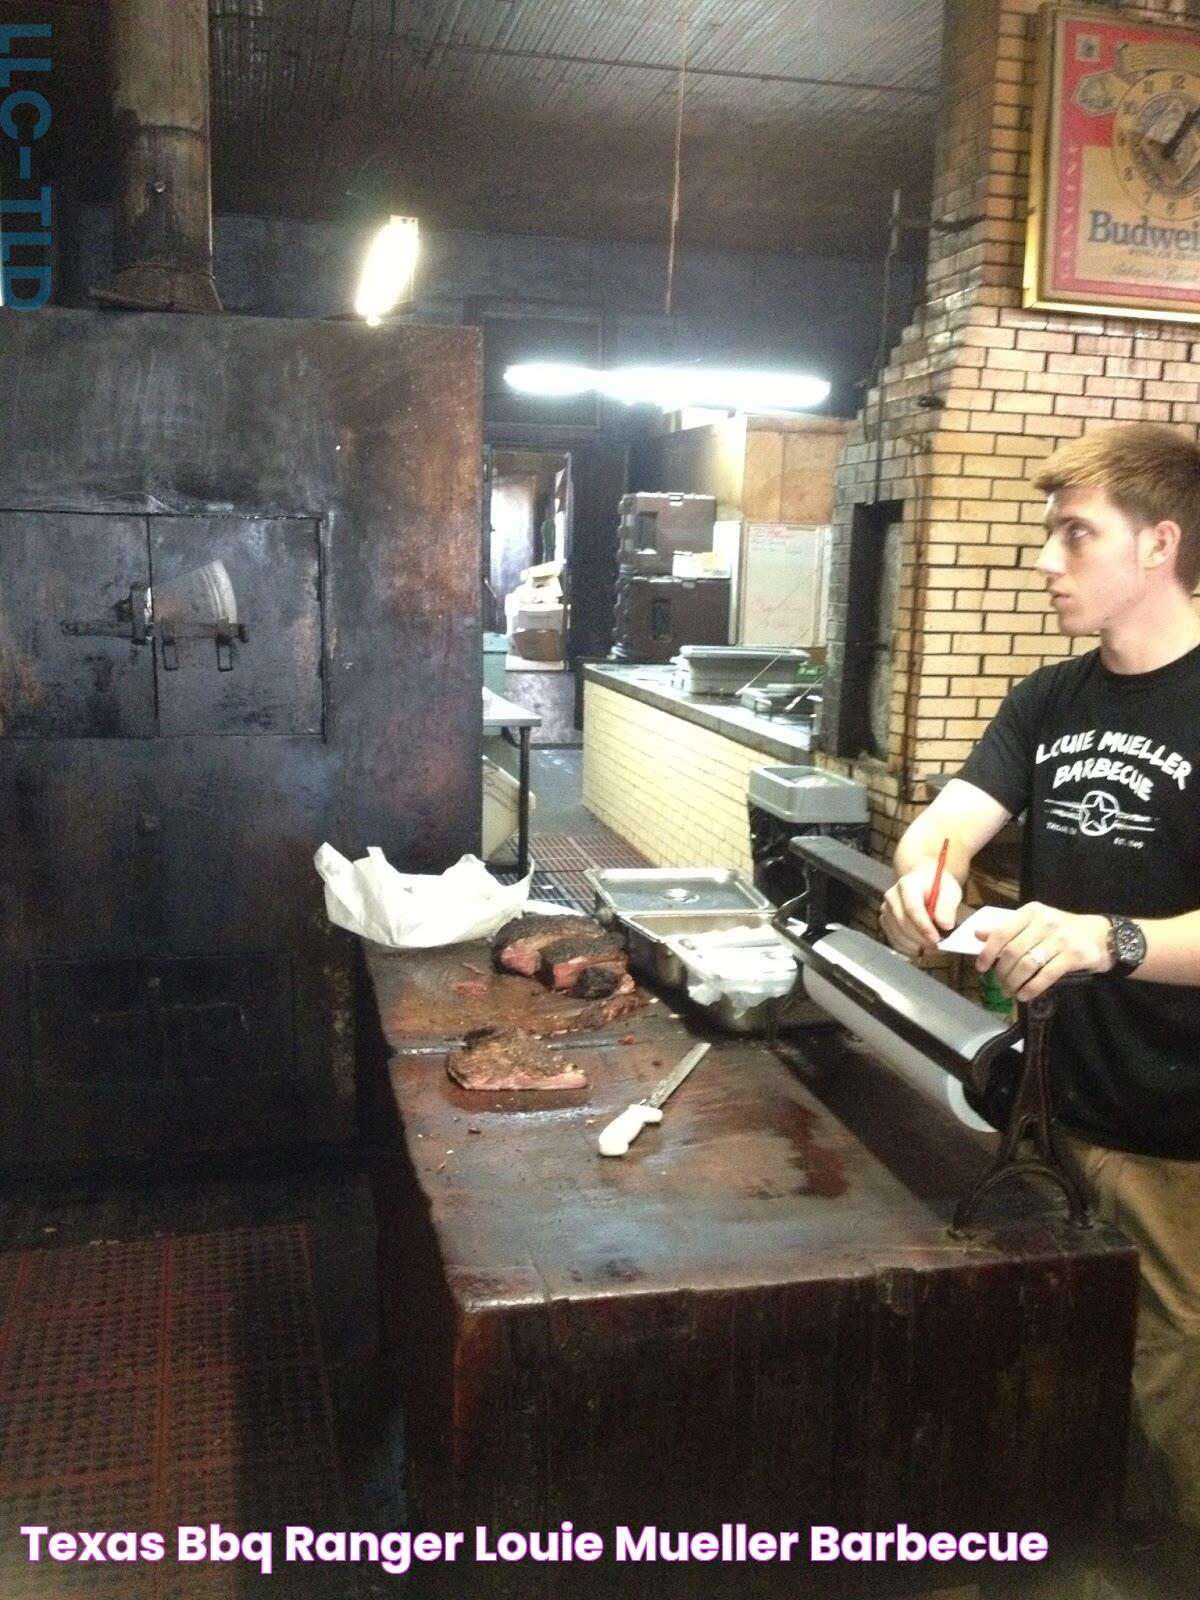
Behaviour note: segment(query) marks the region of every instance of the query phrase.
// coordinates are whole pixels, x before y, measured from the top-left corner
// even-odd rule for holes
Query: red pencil
[[[946,836],[940,851],[930,892],[926,902],[926,909],[929,916],[932,921],[939,894],[941,882],[951,840]]]

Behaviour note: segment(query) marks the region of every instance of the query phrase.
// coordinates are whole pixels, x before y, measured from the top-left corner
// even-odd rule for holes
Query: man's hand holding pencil
[[[955,877],[945,870],[950,841],[946,838],[936,860],[929,859],[898,879],[885,896],[881,911],[881,927],[889,943],[904,954],[914,956],[935,947],[941,938],[954,927],[962,899],[962,887]]]

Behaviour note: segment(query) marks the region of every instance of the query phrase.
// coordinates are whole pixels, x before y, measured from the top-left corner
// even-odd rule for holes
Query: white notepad
[[[937,948],[945,953],[978,954],[983,942],[975,936],[975,928],[982,922],[990,934],[999,921],[1014,914],[1011,909],[988,906],[978,909],[948,935],[939,942]]]

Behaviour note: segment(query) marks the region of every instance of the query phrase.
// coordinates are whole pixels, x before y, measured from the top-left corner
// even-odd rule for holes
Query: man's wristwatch
[[[1134,922],[1124,917],[1110,913],[1105,915],[1109,924],[1108,951],[1113,963],[1108,975],[1118,977],[1126,977],[1133,973],[1147,956],[1147,942],[1142,929]]]

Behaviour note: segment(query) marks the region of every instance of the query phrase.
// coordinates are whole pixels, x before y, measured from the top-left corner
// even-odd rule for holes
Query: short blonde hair
[[[1175,576],[1190,594],[1200,580],[1200,447],[1179,432],[1165,425],[1133,423],[1090,433],[1063,446],[1050,457],[1034,480],[1034,486],[1048,496],[1067,489],[1090,488],[1102,490],[1115,507],[1141,527],[1169,519],[1183,530],[1175,566]]]

